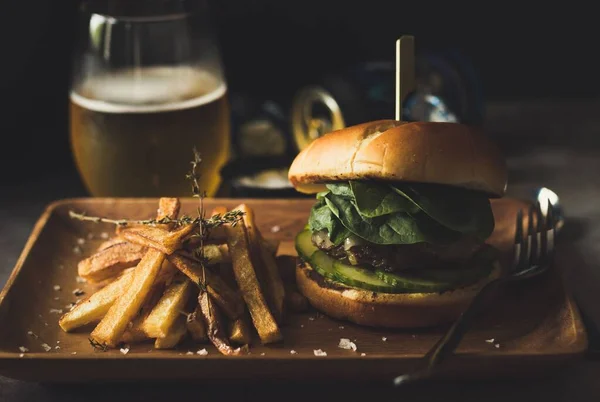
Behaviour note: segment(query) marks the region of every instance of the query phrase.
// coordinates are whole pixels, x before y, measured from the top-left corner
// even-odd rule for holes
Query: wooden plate
[[[255,342],[249,355],[237,357],[223,357],[210,345],[183,344],[178,350],[153,350],[151,343],[134,346],[125,356],[118,350],[103,352],[93,350],[88,341],[89,329],[66,335],[57,325],[60,310],[66,311],[70,302],[76,302],[75,289],[92,292],[90,285],[77,281],[76,264],[84,256],[92,252],[102,239],[102,233],[113,233],[113,226],[76,221],[68,217],[69,210],[113,218],[144,219],[155,215],[157,199],[113,199],[91,198],[62,200],[51,204],[39,219],[6,286],[0,295],[0,375],[18,379],[47,382],[73,382],[102,380],[279,379],[389,379],[410,370],[441,335],[443,328],[397,331],[366,328],[330,319],[314,311],[292,316],[283,330],[285,340],[281,345],[263,346]],[[455,357],[448,361],[440,375],[474,378],[492,376],[519,377],[546,373],[582,356],[587,346],[587,337],[575,304],[563,286],[560,273],[570,260],[558,257],[557,269],[540,281],[510,287],[492,306],[461,343]],[[232,208],[243,201],[254,209],[259,227],[265,237],[281,240],[279,255],[296,255],[292,241],[295,235],[306,223],[313,200],[273,200],[209,199],[204,202],[207,209],[221,204]],[[490,240],[503,248],[510,247],[515,212],[525,204],[515,200],[506,199],[492,203],[497,221],[496,230]],[[359,348],[356,352],[338,348],[340,338],[352,339]],[[193,213],[198,200],[184,199],[182,212]],[[209,353],[206,357],[189,353],[206,347]],[[314,349],[324,350],[328,356],[315,356]],[[27,348],[28,352],[22,353],[20,347]]]

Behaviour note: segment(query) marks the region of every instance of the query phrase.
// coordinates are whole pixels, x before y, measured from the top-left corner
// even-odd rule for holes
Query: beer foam
[[[91,110],[108,113],[143,113],[180,110],[200,106],[218,99],[224,95],[227,89],[225,82],[209,71],[190,67],[149,67],[136,70],[126,70],[100,76],[89,78],[72,91],[70,95],[72,101],[82,107]]]

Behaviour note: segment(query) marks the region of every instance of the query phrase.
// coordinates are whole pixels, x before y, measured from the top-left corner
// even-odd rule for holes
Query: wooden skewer
[[[402,120],[402,105],[407,95],[414,91],[416,87],[415,72],[414,39],[414,37],[409,35],[402,35],[396,42],[396,84],[395,115],[395,119],[399,121]]]

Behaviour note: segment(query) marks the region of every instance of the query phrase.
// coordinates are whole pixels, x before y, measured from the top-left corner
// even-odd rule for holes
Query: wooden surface
[[[303,379],[336,378],[390,379],[410,369],[439,337],[443,329],[396,331],[366,328],[330,319],[314,311],[293,316],[283,329],[285,341],[280,345],[264,346],[255,341],[250,355],[239,357],[223,357],[210,345],[185,344],[173,351],[152,350],[152,344],[135,345],[126,356],[117,351],[95,352],[87,340],[89,329],[66,335],[56,325],[60,314],[51,313],[51,309],[66,309],[69,303],[77,300],[72,291],[78,287],[89,293],[93,289],[76,281],[76,262],[91,252],[100,241],[102,232],[111,233],[115,227],[72,220],[67,215],[69,209],[89,214],[117,218],[143,219],[154,216],[157,206],[155,199],[71,199],[52,204],[38,222],[0,298],[0,374],[19,379],[50,382],[149,379],[290,379],[300,375]],[[446,375],[466,377],[518,377],[543,374],[582,356],[587,345],[587,339],[576,308],[562,286],[559,270],[569,264],[568,256],[559,249],[557,271],[543,281],[512,287],[492,306],[487,314],[464,339],[458,350],[458,355],[446,364]],[[254,208],[259,228],[265,237],[281,240],[279,255],[295,255],[292,239],[305,224],[313,200],[246,200],[247,204]],[[514,214],[523,204],[503,201],[494,204],[494,211],[499,223],[493,236],[494,242],[505,245],[510,236]],[[244,200],[206,200],[205,205],[208,209],[218,205],[234,207]],[[340,338],[349,338],[358,345],[357,352],[337,348]],[[183,202],[183,213],[193,213],[197,200],[190,199]],[[188,350],[195,351],[205,347],[210,351],[207,357],[185,355]],[[314,348],[327,351],[328,357],[314,357]],[[20,358],[19,345],[30,351]],[[43,342],[53,349],[46,353],[42,348]],[[85,239],[84,245],[78,245],[77,239]],[[81,247],[81,254],[76,253],[76,246]],[[493,337],[494,343],[485,342]]]

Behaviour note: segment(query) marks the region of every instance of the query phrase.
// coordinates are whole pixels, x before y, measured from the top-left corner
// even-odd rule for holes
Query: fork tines
[[[554,248],[554,240],[555,224],[554,220],[553,207],[549,200],[545,215],[539,202],[530,205],[527,214],[527,227],[524,229],[524,218],[522,209],[518,211],[516,219],[516,226],[514,246],[515,251],[514,258],[514,270],[522,269],[547,262]]]

